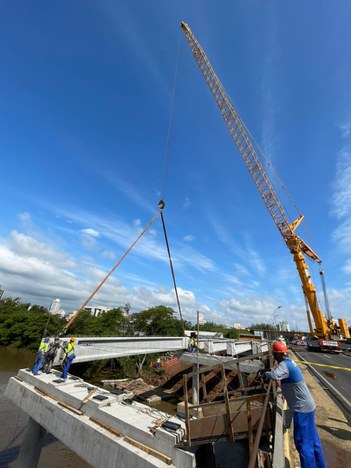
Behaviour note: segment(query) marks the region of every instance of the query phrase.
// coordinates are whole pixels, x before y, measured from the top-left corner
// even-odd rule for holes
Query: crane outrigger
[[[323,263],[319,257],[295,231],[303,219],[302,213],[295,221],[290,223],[280,200],[258,156],[259,149],[255,141],[246,128],[238,113],[231,102],[213,69],[204,51],[186,23],[182,22],[181,25],[189,44],[194,57],[206,82],[210,89],[231,135],[253,179],[268,210],[293,257],[301,282],[307,306],[307,315],[311,337],[308,346],[324,350],[341,351],[340,332],[330,313],[325,317],[318,303],[316,289],[312,281],[305,258],[309,258],[318,264]],[[350,336],[345,319],[339,319],[340,330],[344,334],[343,338],[349,338]],[[316,327],[312,327],[311,313]]]

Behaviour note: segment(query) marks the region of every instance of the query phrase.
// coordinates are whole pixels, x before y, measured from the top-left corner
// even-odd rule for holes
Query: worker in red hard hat
[[[275,359],[279,364],[270,370],[263,373],[264,377],[269,379],[281,381],[281,388],[290,410],[293,410],[294,432],[294,437],[295,445],[300,457],[301,468],[326,468],[326,465],[321,444],[315,422],[315,403],[304,380],[302,373],[296,363],[288,357],[288,349],[286,345],[280,341],[275,341],[272,346],[272,351]]]

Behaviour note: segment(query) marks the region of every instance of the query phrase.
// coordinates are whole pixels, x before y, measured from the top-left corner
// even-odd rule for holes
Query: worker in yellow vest
[[[66,355],[63,364],[63,371],[61,377],[62,379],[66,380],[68,375],[68,371],[72,362],[76,356],[75,355],[75,350],[76,346],[74,337],[71,337],[69,342],[66,347],[65,350]]]
[[[49,343],[50,335],[46,334],[44,338],[42,340],[39,347],[36,359],[32,372],[35,375],[37,375],[43,364],[44,358],[49,348]]]

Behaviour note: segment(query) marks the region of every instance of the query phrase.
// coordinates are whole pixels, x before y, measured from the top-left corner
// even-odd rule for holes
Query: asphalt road
[[[329,366],[334,366],[344,368],[351,369],[351,357],[342,354],[338,354],[315,352],[307,351],[305,348],[297,347],[291,349],[306,361],[323,365],[323,367],[310,365],[313,369],[323,376],[326,381],[333,387],[349,402],[351,402],[351,372],[339,369],[335,369]]]

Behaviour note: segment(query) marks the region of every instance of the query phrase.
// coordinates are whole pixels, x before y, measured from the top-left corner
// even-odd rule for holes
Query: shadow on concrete
[[[321,428],[338,438],[343,440],[347,440],[347,441],[351,440],[351,431],[349,430],[341,429],[323,425],[319,425],[319,428]]]
[[[11,463],[15,461],[18,457],[21,445],[20,444],[12,447],[8,447],[4,449],[0,452],[0,467],[3,468],[9,468],[10,464]],[[56,442],[57,439],[50,434],[46,434],[43,440],[43,447],[47,446],[55,442]]]

